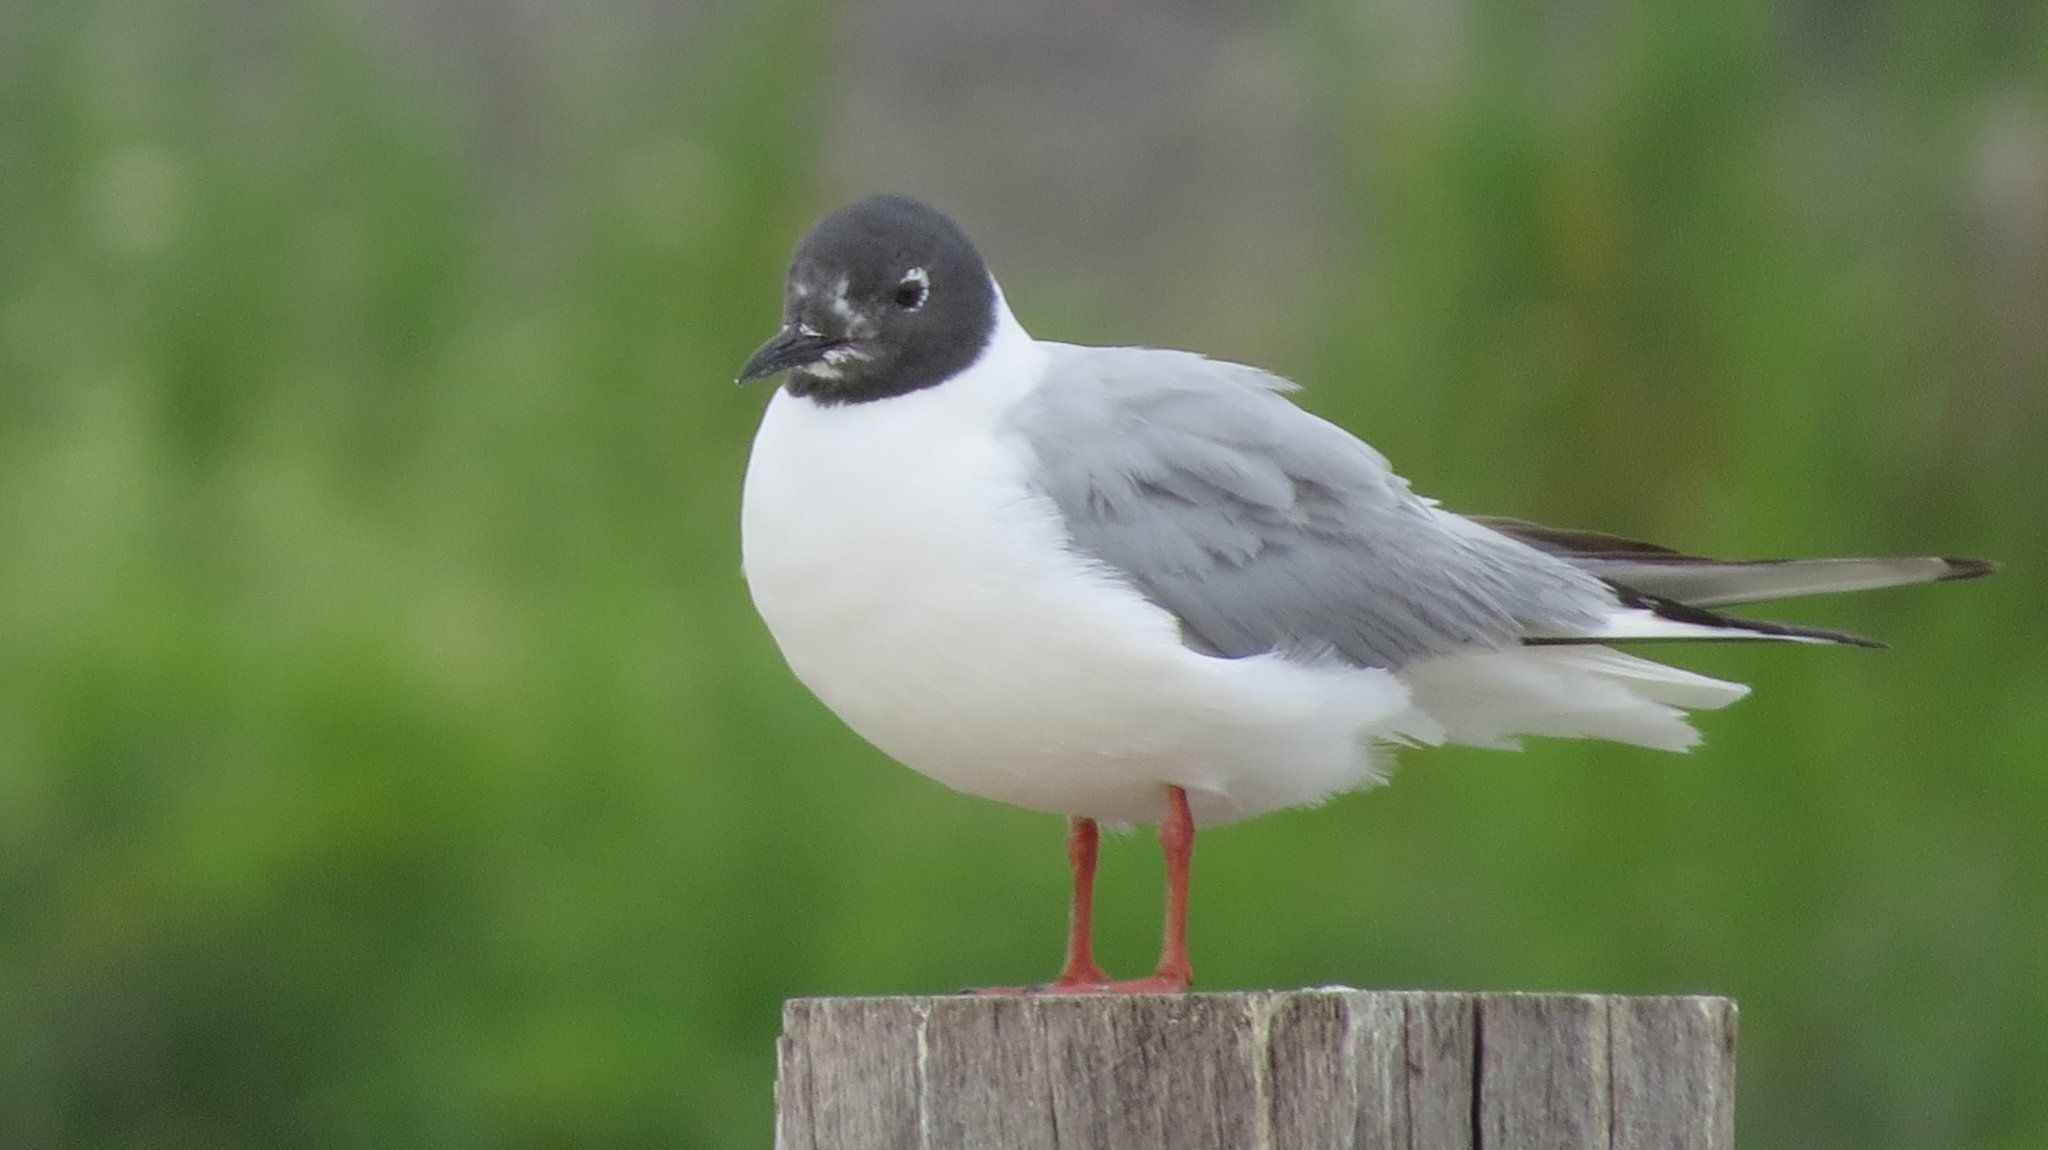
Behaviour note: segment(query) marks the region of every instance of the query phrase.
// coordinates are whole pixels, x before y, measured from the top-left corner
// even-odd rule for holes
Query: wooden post
[[[1728,1150],[1732,1147],[1736,1009],[1722,998],[1361,991],[1332,989],[1166,996],[942,997],[792,1000],[785,1005],[776,1089],[776,1150]]]

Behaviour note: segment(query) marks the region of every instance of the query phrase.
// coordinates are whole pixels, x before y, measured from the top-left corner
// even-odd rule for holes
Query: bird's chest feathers
[[[971,687],[958,677],[986,675],[1008,654],[1037,649],[1049,626],[1062,631],[1088,610],[1090,573],[1068,550],[1055,507],[1029,487],[1023,456],[996,430],[996,420],[964,420],[944,402],[919,402],[923,396],[832,409],[778,395],[757,437],[747,479],[742,529],[746,574],[755,602],[795,670],[822,695],[908,688],[953,693]]]

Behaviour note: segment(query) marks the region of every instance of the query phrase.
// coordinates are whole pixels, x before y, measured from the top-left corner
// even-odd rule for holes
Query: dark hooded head
[[[995,288],[979,254],[957,224],[931,207],[905,195],[878,195],[841,208],[818,220],[798,245],[785,284],[782,328],[741,368],[741,382],[787,371],[786,391],[829,405],[888,398],[936,385],[973,363],[990,340],[996,321]]]

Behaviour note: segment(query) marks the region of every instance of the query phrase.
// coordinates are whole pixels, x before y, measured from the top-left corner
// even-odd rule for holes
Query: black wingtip
[[[1804,639],[1874,650],[1891,649],[1888,643],[1851,632],[1770,621],[1754,620],[1724,616],[1728,623],[1738,630],[1750,631],[1759,634]]]
[[[1938,578],[1942,581],[1969,579],[1990,575],[2000,570],[2003,565],[1997,561],[1971,558],[1951,557],[1943,557],[1942,562],[1948,565],[1948,569]]]
[[[1888,645],[1880,641],[1844,631],[1773,621],[1732,616],[1643,592],[1609,580],[1607,585],[1614,590],[1624,605],[1648,610],[1662,618],[1731,632],[1730,638],[1745,634],[1811,640],[1872,649],[1887,649]]]

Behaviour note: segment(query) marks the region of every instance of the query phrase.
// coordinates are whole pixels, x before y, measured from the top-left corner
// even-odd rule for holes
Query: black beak
[[[743,383],[818,362],[829,349],[840,345],[843,341],[805,331],[791,324],[783,328],[755,352],[741,369],[736,382]]]

